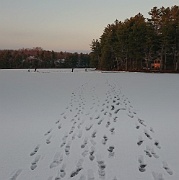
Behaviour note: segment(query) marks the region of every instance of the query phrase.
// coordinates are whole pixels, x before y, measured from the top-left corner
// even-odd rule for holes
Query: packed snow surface
[[[73,73],[67,69],[52,69],[44,70],[42,69],[37,72],[22,70],[0,70],[0,180],[101,180],[178,180],[179,178],[179,105],[179,74],[155,74],[122,72],[118,73],[105,73],[81,69],[75,69]]]

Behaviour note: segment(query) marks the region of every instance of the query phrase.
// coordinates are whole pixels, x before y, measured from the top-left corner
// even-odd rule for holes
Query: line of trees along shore
[[[158,71],[166,71],[179,72],[179,6],[174,6],[165,8],[163,7],[160,8],[154,7],[149,11],[150,18],[146,18],[140,13],[131,18],[127,19],[123,22],[117,20],[112,24],[108,24],[105,28],[103,33],[99,39],[93,39],[91,46],[91,65],[99,69],[104,70],[121,70],[136,71],[151,70],[151,66],[157,58],[159,65]]]
[[[0,50],[0,68],[14,69],[14,68],[18,69],[25,68],[72,68],[81,67],[85,68],[89,67],[90,62],[90,58],[89,54],[77,53],[78,52],[73,53],[65,52],[56,52],[52,51],[44,50],[40,47],[36,47],[31,49],[29,48],[25,48],[17,50]]]

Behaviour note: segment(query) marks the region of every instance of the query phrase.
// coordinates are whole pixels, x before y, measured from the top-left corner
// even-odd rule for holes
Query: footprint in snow
[[[135,118],[133,117],[135,116],[130,113],[126,114],[129,116],[127,117],[133,118]]]
[[[145,169],[147,165],[144,161],[144,159],[142,155],[141,156],[140,155],[138,159],[139,165],[139,171],[141,172],[145,172],[147,170]]]
[[[60,114],[63,115],[66,113],[64,112],[62,113]]]
[[[54,123],[57,124],[61,121],[59,120],[58,120]]]
[[[106,171],[105,173],[106,166],[104,161],[103,160],[99,160],[97,161],[98,165],[98,172],[99,178],[105,178],[105,177]]]
[[[37,166],[38,161],[39,162],[41,156],[39,155],[37,155],[34,160],[31,164],[31,168],[30,166],[31,170],[34,170]]]
[[[69,134],[72,134],[74,131],[75,127],[73,126],[72,126],[70,131]]]
[[[92,162],[94,160],[95,156],[94,157],[95,150],[94,146],[92,146],[90,151],[89,154],[89,158]]]
[[[74,121],[73,124],[73,126],[71,127],[75,128],[75,124],[78,122]]]
[[[141,135],[140,137],[139,135],[137,145],[140,146],[143,142],[144,141]]]
[[[106,129],[107,128],[109,127],[111,123],[108,121],[106,125]]]
[[[120,102],[117,102],[116,105],[120,105]]]
[[[50,135],[46,140],[46,144],[50,144],[51,142],[51,140],[52,136]]]
[[[144,133],[148,139],[149,138],[151,141],[152,139],[152,138],[146,129],[145,128]]]
[[[112,113],[109,112],[109,117],[112,117]]]
[[[136,129],[139,129],[140,127],[140,126],[137,122],[136,124]]]
[[[79,161],[77,162],[75,170],[71,173],[70,177],[73,177],[79,174],[79,172],[83,169],[82,164],[83,166],[83,162],[84,160],[83,159],[79,159]]]
[[[22,169],[19,169],[14,173],[13,174],[10,178],[9,180],[16,180],[18,176],[19,176],[22,171]]]
[[[109,146],[109,148],[107,149],[109,153],[109,157],[108,155],[109,158],[114,157],[114,146]]]
[[[79,168],[77,169],[71,173],[70,177],[73,177],[79,174],[79,173],[82,169],[83,168]]]
[[[138,118],[138,122],[142,125],[146,127],[145,123],[144,125],[144,120]]]
[[[169,167],[167,163],[167,162],[164,161],[163,163],[162,161],[163,167],[169,175],[173,175],[173,172]]]
[[[105,117],[107,114],[107,112],[104,112]]]
[[[104,144],[105,145],[108,139],[106,135],[104,135],[102,140],[102,144]]]
[[[66,174],[65,167],[66,169],[66,165],[64,164],[63,164],[59,172],[60,177],[63,178],[64,178]]]
[[[82,151],[82,156],[85,157],[86,157],[86,156],[88,153],[89,151],[87,146],[83,152]]]
[[[78,135],[77,134],[78,138],[80,138],[82,137],[82,130],[79,130]]]
[[[45,133],[44,136],[46,136],[52,132],[52,129],[51,129]]]
[[[104,119],[100,119],[98,122],[98,125],[102,125],[101,124],[103,120]]]
[[[61,149],[66,143],[66,140],[63,140],[62,144],[60,145]]]
[[[111,105],[111,110],[113,111],[115,109],[114,105]]]
[[[74,133],[72,137],[72,140],[74,140],[76,136],[76,133]]]
[[[113,112],[116,114],[121,110],[119,109],[118,109]]]
[[[159,143],[159,141],[155,140],[154,145],[159,149],[161,149],[161,147]]]
[[[70,154],[71,142],[68,142],[68,143],[65,148],[65,152],[67,156]]]
[[[40,147],[40,145],[37,145],[34,150],[34,151],[30,153],[30,157],[31,156],[35,155],[38,151]]]
[[[88,131],[92,128],[93,124],[89,124],[89,125],[85,127],[86,131]]]
[[[88,142],[88,138],[86,136],[85,138],[82,145],[81,144],[81,148],[85,148],[85,146],[86,146]]]
[[[58,129],[61,129],[62,125],[63,124],[59,124],[58,127]]]
[[[151,153],[155,158],[159,158],[159,157],[155,152],[153,148],[151,148]]]
[[[117,117],[114,117],[113,121],[116,122],[117,122]]]
[[[112,135],[115,134],[115,128],[111,128],[110,131]]]
[[[96,118],[95,116],[95,119],[99,119],[100,117],[100,116],[99,114]]]
[[[91,136],[93,138],[95,138],[97,133],[97,130],[94,130]]]
[[[144,151],[148,157],[152,157],[151,152],[151,150],[149,146],[146,146],[146,150],[144,150]]]
[[[154,133],[154,131],[152,127],[150,127],[150,131]]]
[[[83,169],[82,165],[83,161],[81,158],[77,164],[76,169],[71,173],[70,177],[73,177],[79,174],[79,172]]]
[[[75,119],[71,119],[71,122],[75,121]]]
[[[63,154],[62,156],[60,152],[57,152],[54,157],[53,160],[54,161],[50,164],[50,168],[52,168],[57,167],[60,163],[61,165],[61,163],[63,160]]]

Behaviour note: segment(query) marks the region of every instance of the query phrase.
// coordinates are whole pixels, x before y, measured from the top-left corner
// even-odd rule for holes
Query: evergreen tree
[[[91,46],[91,51],[90,55],[91,59],[91,65],[92,65],[100,69],[109,70],[137,70],[150,69],[151,64],[155,59],[159,58],[161,63],[160,70],[163,71],[168,70],[172,70],[179,71],[179,6],[174,6],[170,8],[168,6],[167,8],[161,7],[162,8],[153,7],[149,13],[150,17],[149,19],[145,19],[142,14],[139,13],[135,16],[125,20],[123,23],[117,20],[112,24],[108,24],[105,28],[99,40],[93,40]]]
[[[90,64],[91,67],[100,68],[102,68],[98,65],[100,64],[101,50],[101,46],[99,40],[96,39],[95,41],[94,38],[91,45],[91,49],[92,51],[90,55],[91,59]]]

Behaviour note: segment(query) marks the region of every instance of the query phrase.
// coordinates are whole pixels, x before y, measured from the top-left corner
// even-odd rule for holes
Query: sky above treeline
[[[148,13],[155,5],[159,8],[163,6],[166,7],[171,7],[178,4],[178,0],[106,0],[0,0],[0,49],[17,49],[26,48],[41,47],[46,50],[74,52],[81,52],[86,53],[90,52],[90,45],[93,39],[98,39],[102,34],[104,29],[107,25],[112,23],[117,19],[121,21],[134,16],[140,12],[144,17],[148,17]]]

